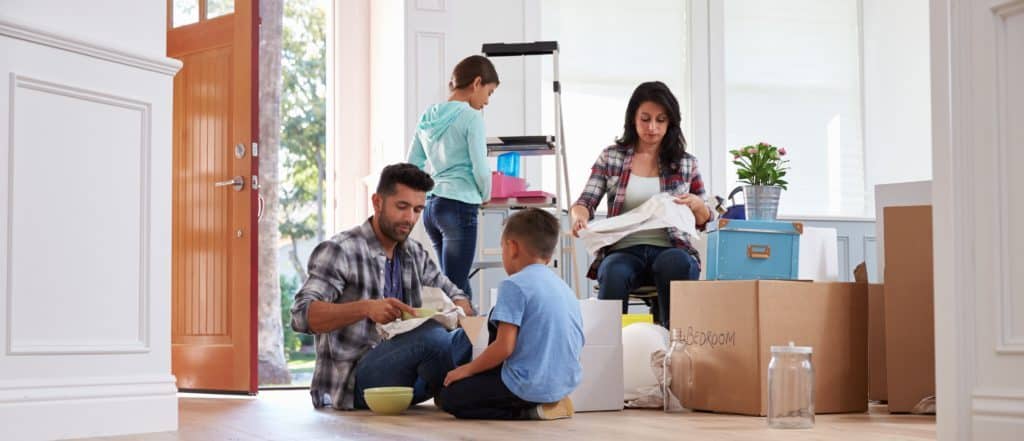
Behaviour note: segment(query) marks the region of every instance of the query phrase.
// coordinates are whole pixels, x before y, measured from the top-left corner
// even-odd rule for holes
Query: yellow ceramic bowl
[[[377,387],[364,390],[364,399],[367,405],[373,412],[383,415],[396,415],[401,413],[409,407],[412,401],[413,395],[413,387]]]
[[[413,308],[417,312],[417,316],[414,316],[406,312],[403,312],[402,320],[407,320],[415,318],[428,318],[436,314],[438,312],[434,309],[428,308]]]

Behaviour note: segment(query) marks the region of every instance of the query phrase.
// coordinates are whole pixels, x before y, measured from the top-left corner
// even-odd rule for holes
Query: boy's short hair
[[[558,219],[547,211],[537,208],[529,208],[512,214],[506,221],[503,234],[504,238],[514,237],[520,241],[530,252],[538,257],[545,259],[551,258],[558,243],[560,232],[560,225]]]
[[[434,186],[434,182],[430,175],[423,171],[413,164],[405,163],[398,163],[386,166],[381,172],[377,188],[376,193],[382,196],[390,196],[396,193],[396,184],[402,184],[415,190],[424,192],[428,192],[432,190]]]

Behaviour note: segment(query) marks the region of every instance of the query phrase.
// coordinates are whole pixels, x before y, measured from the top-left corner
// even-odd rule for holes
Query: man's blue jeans
[[[663,326],[669,329],[670,293],[670,282],[680,280],[699,280],[700,266],[694,257],[682,249],[661,247],[646,245],[637,245],[613,251],[604,258],[598,270],[599,298],[621,300],[623,314],[628,310],[628,294],[639,287],[652,284],[656,286],[658,295],[658,308],[655,312],[656,320]]]
[[[472,346],[462,328],[449,331],[436,321],[430,320],[413,330],[382,342],[365,354],[356,365],[355,409],[367,409],[362,392],[366,389],[375,387],[398,386],[409,386],[414,388],[413,404],[417,404],[437,396],[443,385],[443,381],[448,372],[458,366],[469,362],[472,355]]]
[[[433,243],[441,269],[445,276],[457,286],[468,296],[472,297],[468,276],[475,257],[477,236],[479,205],[463,203],[459,201],[436,196],[431,196],[428,200],[423,215],[424,226]]]

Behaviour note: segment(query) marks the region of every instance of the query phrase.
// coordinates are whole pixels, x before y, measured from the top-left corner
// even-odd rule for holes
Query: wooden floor
[[[665,414],[658,410],[630,410],[619,412],[579,413],[573,419],[554,421],[489,422],[456,420],[429,404],[417,406],[401,416],[376,416],[367,411],[347,412],[312,409],[307,390],[261,392],[257,398],[213,398],[194,395],[179,398],[179,431],[127,437],[99,438],[109,440],[363,440],[377,439],[398,440],[571,440],[575,439],[637,441],[672,440],[716,441],[807,440],[858,440],[886,441],[893,440],[935,440],[935,416],[888,415],[884,406],[873,406],[869,414],[819,415],[814,429],[797,431],[768,429],[764,418],[720,415],[705,413]]]

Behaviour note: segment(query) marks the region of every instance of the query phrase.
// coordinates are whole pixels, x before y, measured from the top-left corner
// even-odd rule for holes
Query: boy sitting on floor
[[[540,209],[533,208],[517,212],[507,220],[501,240],[503,266],[510,277],[501,283],[497,300],[490,315],[491,343],[478,358],[449,372],[438,400],[441,408],[459,418],[482,419],[554,419],[571,417],[574,412],[572,403],[568,396],[578,385],[582,375],[578,357],[584,342],[579,304],[569,287],[547,267],[560,237],[560,224],[552,214]]]

